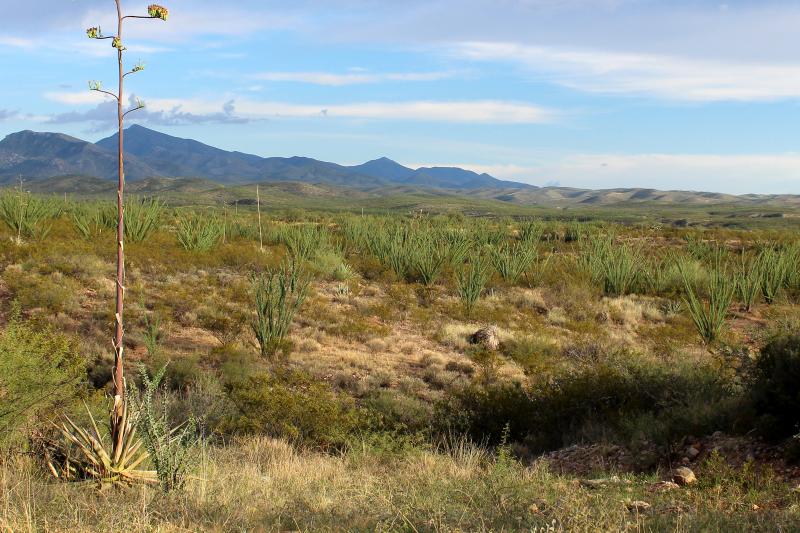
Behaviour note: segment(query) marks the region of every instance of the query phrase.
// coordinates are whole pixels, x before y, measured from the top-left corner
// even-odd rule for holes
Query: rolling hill
[[[436,168],[410,169],[386,158],[355,166],[345,166],[304,157],[264,157],[216,148],[194,140],[175,137],[134,124],[125,131],[126,177],[130,182],[150,178],[195,178],[209,180],[222,184],[239,184],[255,182],[281,182],[288,181],[343,186],[362,189],[368,189],[395,184],[405,184],[448,189],[470,189],[482,187],[503,188],[507,187],[534,188],[530,185],[502,181],[488,175],[457,168]],[[20,176],[27,179],[38,179],[69,175],[76,175],[112,179],[116,172],[116,151],[118,135],[103,139],[94,144],[58,133],[40,133],[24,131],[8,135],[0,144],[0,183],[8,183]]]

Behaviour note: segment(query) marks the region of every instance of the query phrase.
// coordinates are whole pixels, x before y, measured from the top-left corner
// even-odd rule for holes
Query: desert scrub
[[[225,232],[225,223],[213,216],[203,216],[202,215],[185,215],[178,219],[176,230],[177,239],[180,245],[185,249],[191,251],[208,251],[216,247],[222,238]]]
[[[153,232],[159,228],[164,207],[160,200],[156,198],[146,199],[130,197],[125,206],[125,223],[124,228],[126,241],[137,243],[143,242],[147,240]]]
[[[11,265],[3,273],[3,280],[15,298],[26,311],[42,310],[49,314],[66,313],[70,314],[74,313],[78,305],[81,286],[78,282],[64,275],[60,272],[53,272],[49,274],[42,274],[33,270],[26,270],[22,267],[15,265]]]
[[[470,260],[468,265],[463,267],[457,271],[455,276],[456,288],[457,293],[461,301],[466,315],[470,316],[482,294],[489,279],[489,275],[486,265],[480,257],[475,257]]]
[[[731,280],[722,265],[718,263],[710,274],[707,292],[709,296],[707,305],[703,302],[698,294],[698,289],[687,276],[684,280],[686,295],[684,300],[694,323],[701,338],[706,344],[710,344],[718,339],[723,329],[735,291],[735,282]]]
[[[606,239],[598,238],[582,250],[582,259],[584,267],[589,273],[593,281],[601,286],[605,295],[618,296],[628,294],[636,289],[643,273],[644,265],[641,251],[626,244],[617,244],[610,238]]]
[[[536,381],[527,386],[517,383],[501,382],[484,386],[477,384],[454,390],[440,403],[435,419],[443,431],[461,431],[478,441],[500,442],[508,425],[512,441],[524,443],[534,452],[556,449],[578,442],[615,442],[626,445],[643,438],[665,445],[687,434],[701,434],[731,427],[739,412],[741,402],[730,385],[712,366],[662,364],[618,361],[602,361],[560,373],[547,380]]]
[[[79,354],[75,341],[49,328],[23,320],[17,307],[11,314],[11,320],[0,333],[0,448],[25,436],[20,431],[29,421],[41,426],[43,420],[50,419],[54,413],[66,408],[84,392],[84,382],[86,378],[86,360]]]
[[[535,247],[524,245],[519,245],[511,246],[507,243],[491,249],[491,259],[495,269],[504,281],[508,284],[512,285],[516,284],[522,275],[528,271],[536,259],[538,254]]]
[[[285,438],[303,444],[327,448],[343,446],[361,423],[359,414],[351,398],[334,393],[324,382],[317,381],[305,373],[293,371],[261,373],[226,383],[226,392],[238,411],[224,423],[225,431],[234,433],[259,434]]]
[[[47,221],[56,217],[60,214],[60,206],[51,199],[35,196],[28,192],[17,189],[0,193],[0,218],[11,231],[16,242],[20,245],[26,239],[43,239],[49,234],[51,227]]]
[[[151,377],[144,365],[140,367],[140,377],[143,387],[141,393],[136,389],[129,390],[129,400],[136,414],[135,423],[140,432],[151,463],[156,470],[159,483],[164,492],[170,492],[184,487],[189,470],[195,461],[194,448],[198,441],[196,420],[192,417],[182,424],[175,426],[171,424],[168,414],[168,404],[165,396],[168,391],[161,385],[167,368],[166,364]]]
[[[296,313],[305,300],[308,292],[309,282],[295,261],[284,264],[281,268],[253,277],[253,287],[256,316],[251,323],[251,328],[258,342],[262,357],[273,360],[280,350],[286,355],[290,350],[286,339],[294,317]]]

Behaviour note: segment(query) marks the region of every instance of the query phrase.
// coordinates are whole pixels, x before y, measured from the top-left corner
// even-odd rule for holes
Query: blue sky
[[[128,62],[145,61],[146,71],[128,78],[127,93],[148,102],[135,121],[170,134],[189,137],[217,146],[268,156],[303,155],[350,165],[385,155],[410,166],[456,165],[527,183],[596,188],[629,187],[705,190],[738,193],[800,193],[800,3],[795,1],[609,0],[338,0],[253,1],[163,0],[171,12],[170,21],[130,21],[127,26]],[[64,132],[93,141],[113,133],[114,107],[87,89],[87,80],[102,80],[113,88],[115,57],[108,41],[86,40],[84,28],[98,24],[111,34],[114,0],[3,0],[6,11],[0,23],[0,63],[8,81],[0,87],[0,135],[24,129]],[[147,2],[122,0],[128,13],[145,13]]]

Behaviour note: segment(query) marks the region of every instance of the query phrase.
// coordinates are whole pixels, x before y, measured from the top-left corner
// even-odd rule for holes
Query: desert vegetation
[[[127,333],[124,343],[131,401],[122,421],[137,431],[113,476],[145,477],[146,483],[100,493],[81,480],[96,478],[80,450],[111,438],[102,422],[113,388],[108,340],[115,239],[113,206],[93,201],[60,201],[11,191],[2,197],[10,214],[24,212],[33,201],[52,208],[34,218],[47,236],[21,232],[13,214],[0,235],[2,333],[0,339],[0,419],[3,451],[0,466],[0,523],[7,530],[250,530],[254,529],[513,530],[792,530],[800,518],[798,429],[800,249],[792,228],[658,227],[595,217],[581,221],[555,212],[540,217],[390,212],[268,211],[259,218],[254,208],[175,207],[168,199],[127,199]],[[677,468],[690,468],[698,480],[683,487],[671,483]],[[62,432],[78,437],[65,451]]]

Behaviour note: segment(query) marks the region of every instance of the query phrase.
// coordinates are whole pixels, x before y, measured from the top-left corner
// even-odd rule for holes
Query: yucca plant
[[[467,266],[457,270],[455,278],[457,292],[461,300],[466,314],[470,316],[482,294],[485,288],[489,278],[488,272],[485,264],[480,257],[474,257]]]
[[[762,272],[757,262],[743,253],[739,261],[736,272],[736,293],[739,301],[745,311],[751,311],[755,304],[756,304],[761,293],[761,284]]]
[[[34,239],[41,240],[47,237],[51,229],[50,225],[46,224],[46,221],[59,215],[61,209],[52,200],[35,196],[28,192],[20,189],[0,193],[0,218],[14,234],[15,241],[20,244],[26,239]]]
[[[87,407],[87,411],[91,424],[91,430],[83,430],[67,416],[59,429],[66,441],[74,446],[77,452],[77,458],[67,453],[62,461],[55,462],[51,460],[48,465],[54,476],[68,480],[91,479],[105,485],[130,484],[141,482],[156,483],[157,477],[156,472],[138,468],[150,457],[147,450],[143,448],[143,441],[137,437],[136,423],[128,402],[123,402],[116,434],[112,435],[110,443],[99,429],[94,417]]]
[[[534,244],[540,241],[544,232],[544,226],[539,220],[532,220],[521,225],[519,229],[519,238],[522,242]]]
[[[506,243],[491,250],[491,259],[495,268],[505,282],[512,285],[516,284],[520,278],[531,266],[536,259],[537,255],[537,249],[523,245],[511,246]]]
[[[711,344],[716,341],[724,328],[729,309],[736,287],[722,267],[721,263],[718,262],[709,275],[707,291],[708,295],[708,304],[704,303],[699,295],[698,287],[691,281],[688,275],[683,276],[686,295],[684,299],[697,330],[704,343]]]
[[[309,260],[322,250],[327,250],[330,246],[329,235],[326,229],[320,226],[304,225],[300,226],[287,228],[282,235],[282,239],[294,261],[300,262]]]
[[[173,427],[169,420],[167,402],[164,397],[166,392],[161,385],[168,365],[164,365],[151,379],[146,368],[140,364],[140,373],[143,389],[141,393],[132,388],[130,395],[131,402],[138,412],[137,425],[142,434],[142,438],[156,473],[159,484],[164,492],[170,492],[184,487],[188,472],[194,461],[193,449],[198,441],[197,422],[193,417],[183,423]]]
[[[757,268],[760,273],[761,291],[765,301],[768,304],[773,304],[784,288],[791,268],[790,257],[781,250],[770,247],[766,247],[759,254],[756,260],[756,264]]]
[[[411,258],[411,268],[418,279],[425,287],[432,287],[439,278],[445,265],[448,263],[448,250],[443,243],[438,242],[428,239],[419,240],[410,247],[409,254]]]
[[[159,228],[164,207],[162,203],[156,198],[145,199],[141,199],[133,197],[126,203],[125,210],[125,215],[124,236],[127,241],[132,242],[143,242],[149,238],[151,234]]]
[[[191,251],[207,251],[213,249],[219,242],[222,238],[225,231],[225,223],[214,217],[203,217],[195,215],[182,217],[178,221],[176,231],[177,240],[184,249]]]
[[[91,239],[101,235],[104,230],[112,229],[117,225],[111,205],[97,204],[81,204],[74,207],[70,214],[74,225],[79,234],[85,239]]]
[[[300,271],[296,262],[283,263],[281,268],[254,277],[252,281],[255,303],[256,314],[251,323],[251,327],[258,343],[262,357],[275,361],[276,354],[280,351],[287,352],[286,339],[290,329],[294,316],[305,300],[308,292],[309,281]]]
[[[625,244],[615,244],[611,238],[594,240],[590,246],[584,248],[580,259],[594,282],[601,285],[605,295],[618,296],[630,293],[639,280],[644,268],[644,261],[640,252]]]

